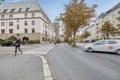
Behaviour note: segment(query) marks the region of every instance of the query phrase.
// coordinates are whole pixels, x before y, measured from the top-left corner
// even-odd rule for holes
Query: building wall
[[[30,40],[39,40],[44,43],[45,42],[47,41],[43,41],[43,37],[46,38],[50,39],[49,40],[55,37],[55,30],[53,26],[48,18],[43,12],[39,11],[29,11],[27,12],[14,12],[0,13],[0,39],[5,39],[11,36],[11,35],[20,34],[21,38],[25,36],[29,37]],[[13,22],[13,26],[11,26],[8,24],[12,21]],[[9,29],[13,29],[13,33],[11,33],[10,34]],[[2,33],[2,29],[5,29],[5,33]],[[36,22],[35,23],[35,25],[32,25],[32,21]],[[36,30],[35,31],[33,34],[32,29]],[[27,25],[25,25],[25,21],[27,21]],[[25,33],[25,29],[27,29],[27,33]],[[12,15],[14,16],[10,18],[9,16]],[[4,26],[2,26],[2,24],[4,21]],[[3,15],[6,17],[2,18],[2,16]],[[31,15],[34,14],[34,16]],[[24,15],[26,14],[27,16]],[[18,26],[19,24],[19,28]]]
[[[116,27],[120,27],[120,4],[117,4],[117,8],[114,8],[114,7],[110,9],[110,10],[105,13],[103,14],[105,15],[99,15],[101,16],[97,17],[94,23],[95,24],[90,27],[91,28],[86,29],[92,33],[92,34],[88,39],[87,37],[88,40],[97,39],[103,39],[103,37],[101,33],[97,31],[103,26],[101,25],[103,25],[105,21],[110,21],[110,24],[111,22],[113,26]],[[110,36],[110,38],[115,39],[120,39],[120,36],[118,35],[114,35],[116,36]]]

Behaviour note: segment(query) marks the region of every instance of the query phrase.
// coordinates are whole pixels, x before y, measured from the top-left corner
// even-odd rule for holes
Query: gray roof
[[[19,12],[20,8],[21,8],[21,9],[20,13],[21,12],[25,12],[28,7],[28,11],[42,11],[42,9],[37,2],[12,2],[14,3],[1,4],[0,5],[0,13],[4,12],[5,9],[7,9],[6,13],[7,12],[11,12],[12,9],[16,9],[12,12]]]
[[[120,8],[120,2],[113,7],[104,13],[101,13],[98,17],[98,18],[102,18],[109,14],[115,10],[119,8]]]
[[[0,13],[4,13],[4,9],[5,11],[7,9],[6,13],[11,13],[12,9],[14,9],[13,12],[19,12],[20,9],[22,10],[20,12],[26,12],[26,9],[28,9],[28,12],[32,12],[39,11],[45,16],[46,16],[46,17],[49,21],[51,24],[52,24],[50,20],[46,14],[38,3],[39,2],[33,1],[29,2],[16,2],[4,4],[0,4]]]

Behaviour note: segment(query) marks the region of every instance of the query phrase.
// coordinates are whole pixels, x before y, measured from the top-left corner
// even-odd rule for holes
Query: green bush
[[[1,44],[5,41],[3,39],[0,39],[0,44]]]
[[[13,41],[17,38],[16,37],[12,35],[13,36],[11,36],[6,40],[10,40]]]
[[[27,44],[35,44],[40,43],[40,40],[31,40],[27,41]]]

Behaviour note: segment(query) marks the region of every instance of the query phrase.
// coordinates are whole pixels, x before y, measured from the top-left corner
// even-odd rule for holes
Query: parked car
[[[88,44],[84,46],[84,50],[90,52],[96,51],[107,52],[114,52],[118,54],[120,54],[120,40],[99,40],[99,41],[89,44]]]
[[[7,46],[8,47],[13,46],[13,41],[6,41],[2,43],[1,46],[3,47]]]

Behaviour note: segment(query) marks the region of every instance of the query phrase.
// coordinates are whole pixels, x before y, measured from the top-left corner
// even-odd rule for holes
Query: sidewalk
[[[18,53],[17,56],[14,57],[13,55],[14,53],[14,47],[0,47],[0,80],[44,80],[44,77],[45,73],[44,75],[43,64],[43,60],[39,57],[36,55],[41,54],[48,54],[46,53],[55,47],[55,45],[53,44],[41,44],[39,45],[29,45],[21,46],[22,50],[23,50],[24,54],[22,54]],[[51,78],[50,80],[52,80]]]

